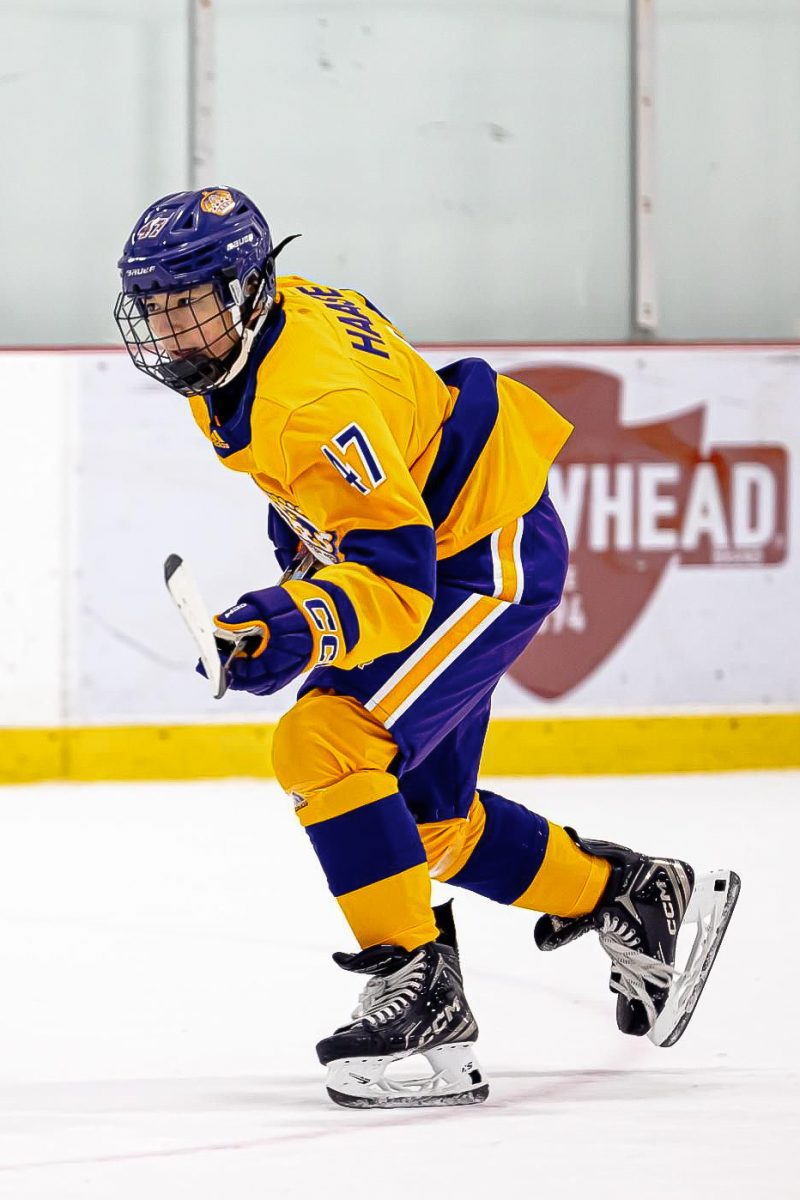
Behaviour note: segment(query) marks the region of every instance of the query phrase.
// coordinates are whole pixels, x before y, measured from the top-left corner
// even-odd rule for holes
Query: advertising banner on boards
[[[570,566],[562,603],[515,666],[511,675],[532,692],[545,699],[560,698],[575,689],[610,657],[662,585],[667,568],[768,568],[784,563],[787,557],[789,450],[785,444],[762,441],[709,444],[705,436],[706,406],[702,403],[656,420],[621,422],[622,377],[586,365],[530,366],[512,374],[548,398],[576,427],[550,475],[550,493],[568,531]]]
[[[497,699],[511,705],[539,700],[552,709],[624,710],[681,706],[702,708],[798,704],[798,687],[775,663],[786,655],[797,669],[798,655],[781,613],[800,583],[796,546],[798,518],[790,486],[800,444],[800,410],[794,401],[800,385],[800,353],[774,349],[637,347],[533,350],[513,347],[486,353],[496,368],[540,392],[576,426],[550,475],[550,493],[566,527],[570,546],[570,563],[563,601],[510,672],[518,688],[504,687]],[[437,367],[444,360],[440,351],[428,356]]]

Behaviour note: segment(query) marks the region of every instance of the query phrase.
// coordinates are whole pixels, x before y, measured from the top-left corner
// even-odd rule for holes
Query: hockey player
[[[547,492],[547,472],[572,428],[542,397],[472,357],[435,372],[370,301],[355,291],[274,274],[278,252],[260,210],[234,187],[214,187],[160,198],[138,219],[119,262],[123,287],[114,313],[135,366],[188,398],[194,418],[224,467],[250,475],[270,503],[269,532],[285,577],[278,585],[251,590],[214,620],[231,688],[268,695],[304,675],[297,702],[279,722],[272,747],[275,768],[361,949],[334,957],[341,967],[368,977],[353,1018],[317,1045],[333,1100],[351,1106],[474,1103],[489,1092],[473,1051],[478,1029],[466,998],[449,910],[431,908],[430,876],[506,904],[544,913],[534,929],[538,946],[552,950],[593,929],[611,958],[619,1029],[668,1045],[680,1036],[700,994],[737,896],[739,880],[731,870],[698,879],[689,865],[586,839],[476,784],[493,688],[560,600],[567,562],[566,536]],[[388,1064],[421,1051],[434,1073],[413,1083],[386,1074]],[[676,968],[677,934],[689,921],[699,928],[688,962]],[[313,570],[294,569],[303,552]]]

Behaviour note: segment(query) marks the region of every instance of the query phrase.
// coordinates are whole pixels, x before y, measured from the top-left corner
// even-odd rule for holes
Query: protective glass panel
[[[412,337],[430,340],[626,338],[629,326],[629,45],[626,0],[482,0],[408,0],[384,5],[367,0],[265,4],[257,0],[228,0],[217,8],[217,161],[219,178],[248,190],[263,209],[276,236],[303,231],[281,261],[283,271],[362,290]]]
[[[156,196],[187,186],[187,5],[170,0],[22,0],[1,5],[0,71],[5,87],[1,141],[5,190],[0,223],[4,283],[0,295],[0,337],[4,344],[112,343],[118,340],[112,314],[118,283],[115,265],[130,227],[145,205]]]
[[[658,144],[657,243],[660,284],[660,336],[675,338],[795,338],[800,336],[800,139],[796,128],[800,106],[800,4],[795,0],[658,0],[657,129]]]

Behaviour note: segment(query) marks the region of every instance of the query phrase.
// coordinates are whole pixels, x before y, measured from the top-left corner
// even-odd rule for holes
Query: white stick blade
[[[196,644],[202,662],[216,698],[221,698],[227,689],[227,677],[216,646],[213,623],[195,580],[187,566],[178,555],[172,554],[165,560],[164,567],[166,586]]]

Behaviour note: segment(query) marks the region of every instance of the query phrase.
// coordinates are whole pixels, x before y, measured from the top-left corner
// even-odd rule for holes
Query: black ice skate
[[[606,859],[611,866],[611,877],[598,904],[592,913],[572,919],[546,915],[538,920],[533,934],[540,950],[557,949],[594,928],[612,961],[610,988],[617,993],[617,1024],[621,1031],[637,1036],[645,1034],[657,1045],[667,1047],[676,1043],[687,1027],[706,982],[739,895],[740,880],[735,871],[719,870],[697,878],[692,868],[680,860],[652,858],[611,843],[579,839],[572,829],[566,830],[584,852]],[[679,934],[693,924],[694,942],[678,963],[676,959]]]
[[[370,975],[351,1020],[317,1045],[318,1060],[328,1068],[326,1083],[329,1096],[337,1103],[349,1107],[397,1107],[470,1104],[485,1100],[489,1091],[474,1053],[478,1030],[464,993],[449,904],[435,909],[439,927],[450,925],[443,937],[410,952],[393,945],[378,945],[354,954],[334,954],[334,960],[346,970]],[[391,1076],[386,1073],[390,1065],[417,1053],[425,1056],[433,1072],[425,1077]]]

